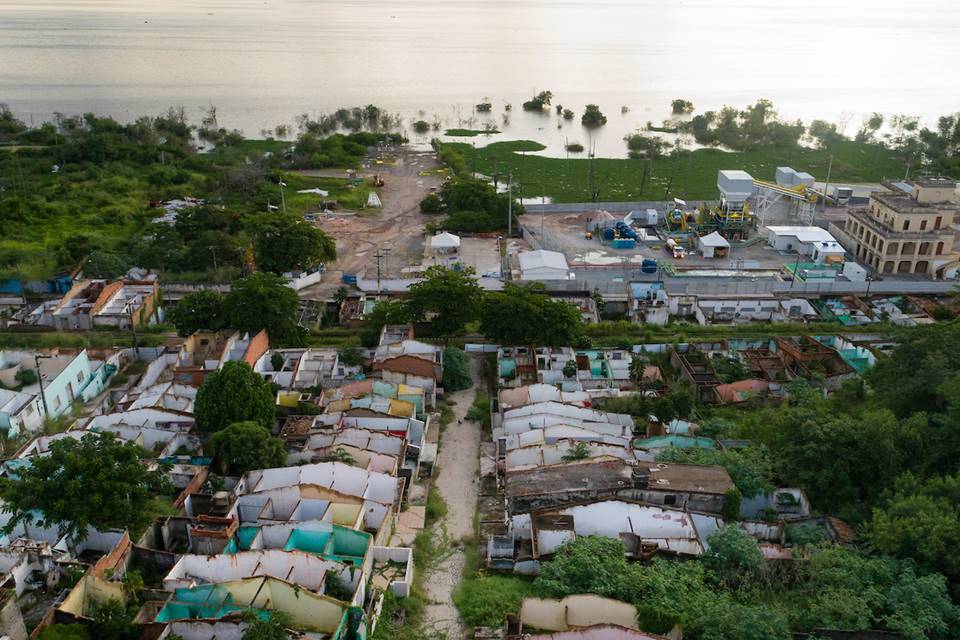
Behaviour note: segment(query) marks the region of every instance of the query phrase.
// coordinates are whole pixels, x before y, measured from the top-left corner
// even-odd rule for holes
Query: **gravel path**
[[[441,437],[437,466],[439,473],[434,479],[440,494],[448,506],[447,515],[438,525],[437,535],[446,539],[445,547],[451,550],[429,573],[425,581],[425,589],[428,603],[425,608],[424,619],[425,637],[438,637],[456,640],[463,638],[465,631],[452,598],[453,591],[461,581],[465,562],[463,542],[472,538],[478,493],[480,424],[464,420],[463,425],[457,422],[463,418],[474,400],[475,386],[447,397],[457,404],[452,408],[455,417]],[[479,380],[479,358],[471,358],[471,368],[474,381]]]

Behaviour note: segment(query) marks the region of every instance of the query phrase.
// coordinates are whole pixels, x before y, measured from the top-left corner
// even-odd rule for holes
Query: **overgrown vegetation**
[[[91,114],[60,118],[32,129],[17,121],[6,107],[0,106],[4,140],[15,143],[0,150],[0,277],[45,278],[83,263],[88,274],[113,278],[134,265],[183,273],[210,272],[243,266],[244,252],[255,233],[251,228],[255,214],[282,206],[281,182],[286,182],[288,214],[318,211],[318,198],[296,193],[296,189],[319,188],[330,191],[330,196],[353,205],[352,195],[366,190],[342,180],[314,179],[290,173],[291,168],[356,167],[370,146],[403,142],[403,137],[380,128],[393,121],[373,106],[314,118],[300,118],[300,133],[295,143],[272,140],[248,140],[218,127],[214,109],[198,127],[188,122],[183,108],[173,108],[161,116],[140,118],[127,125]],[[153,224],[154,218],[164,213],[156,204],[188,195],[203,200],[207,206],[181,208],[174,224]],[[197,153],[196,137],[217,146],[209,153]],[[351,133],[335,133],[338,128],[350,129]]]

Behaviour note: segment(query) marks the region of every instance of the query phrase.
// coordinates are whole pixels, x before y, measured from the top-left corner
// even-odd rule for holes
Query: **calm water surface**
[[[182,103],[198,121],[203,106],[217,105],[221,124],[254,134],[264,127],[293,122],[293,116],[372,102],[403,115],[406,122],[439,115],[447,126],[481,125],[485,118],[473,120],[472,106],[486,96],[494,105],[493,119],[505,132],[494,139],[535,137],[558,153],[566,140],[589,143],[580,123],[558,126],[557,117],[522,114],[519,104],[535,90],[552,89],[556,101],[579,111],[587,102],[599,103],[611,122],[593,136],[599,155],[624,155],[623,134],[667,117],[671,98],[690,98],[700,110],[769,97],[784,116],[849,121],[848,130],[855,130],[866,112],[911,113],[929,119],[960,108],[960,3],[943,0],[807,0],[802,2],[775,0],[397,0],[0,0],[0,98],[26,119],[43,120],[56,111],[71,113],[91,111],[127,119]],[[502,127],[503,104],[515,105],[509,127]]]

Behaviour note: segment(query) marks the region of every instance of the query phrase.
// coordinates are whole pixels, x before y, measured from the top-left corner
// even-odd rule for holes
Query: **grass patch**
[[[497,129],[487,130],[483,130],[460,128],[453,128],[445,130],[445,135],[452,137],[473,137],[483,135],[489,135],[498,134],[501,132]]]
[[[478,388],[473,402],[465,417],[469,420],[480,423],[484,432],[488,433],[492,432],[490,395]]]
[[[454,419],[454,414],[451,408],[445,404],[441,404],[439,407],[439,418],[438,418],[440,433],[444,433],[447,427]]]
[[[389,590],[384,593],[384,600],[380,618],[372,635],[370,636],[371,640],[420,640],[424,637],[419,625],[419,621],[422,615],[424,604],[422,597],[414,591],[406,598],[398,597]]]
[[[482,626],[500,627],[508,614],[518,613],[522,599],[540,595],[532,580],[518,576],[490,575],[478,570],[479,559],[476,545],[467,545],[463,580],[453,594],[453,600],[466,624],[473,627]]]
[[[425,518],[427,523],[433,523],[445,517],[448,511],[448,506],[438,492],[435,481],[431,486],[427,498],[425,512]]]
[[[760,179],[772,180],[777,166],[788,165],[799,171],[807,171],[822,181],[826,176],[831,151],[798,147],[787,149],[769,149],[747,152],[727,152],[716,149],[699,149],[652,160],[652,171],[644,189],[640,190],[645,162],[627,159],[595,158],[594,163],[594,178],[600,189],[599,199],[608,201],[661,200],[676,196],[689,199],[716,199],[718,195],[716,185],[717,171],[721,169],[743,169]],[[513,173],[514,181],[523,185],[522,197],[548,196],[557,202],[587,202],[591,200],[588,179],[588,159],[562,159],[523,154],[544,149],[544,145],[531,141],[504,141],[477,148],[465,143],[449,143],[445,145],[462,152],[470,169],[487,175]],[[833,147],[832,182],[877,182],[885,177],[902,175],[905,167],[890,150],[876,144],[841,142]]]
[[[137,542],[149,526],[159,517],[176,515],[177,511],[173,504],[174,497],[165,495],[159,495],[151,498],[148,502],[145,507],[140,521],[130,528],[130,539]]]

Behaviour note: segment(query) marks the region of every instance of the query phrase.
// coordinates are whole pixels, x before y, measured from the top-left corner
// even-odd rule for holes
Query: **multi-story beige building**
[[[920,178],[890,185],[892,191],[872,193],[868,208],[850,211],[844,229],[855,245],[854,252],[858,261],[883,274],[925,274],[939,278],[956,269],[959,256],[954,250],[955,234],[952,224],[958,209],[955,200],[956,181],[944,177]]]

